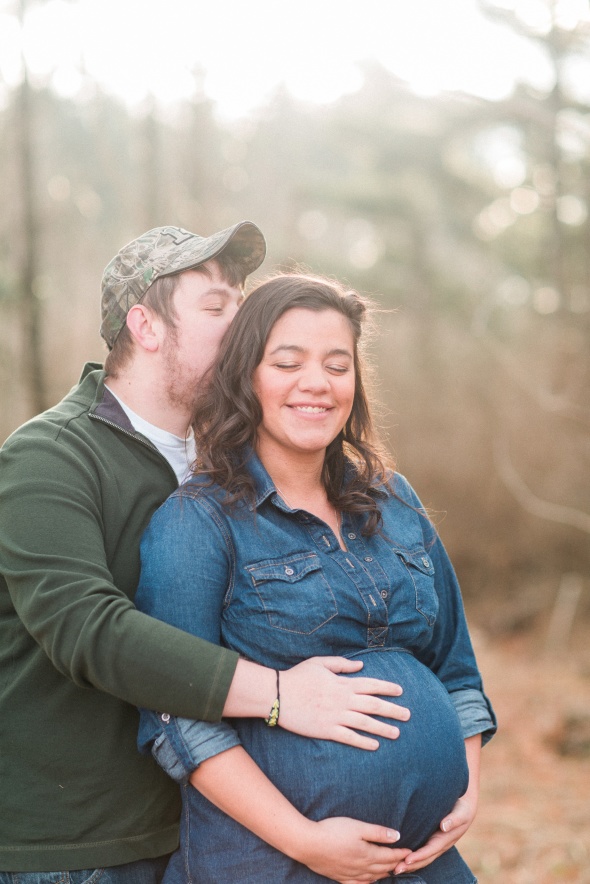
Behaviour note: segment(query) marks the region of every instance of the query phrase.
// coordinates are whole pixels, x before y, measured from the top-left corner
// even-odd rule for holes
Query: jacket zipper
[[[176,475],[170,464],[153,443],[128,431],[114,422],[94,413],[89,412],[89,417],[94,420],[101,422],[122,434],[126,435],[137,443],[142,445],[151,451],[155,452],[165,465],[174,478],[176,487],[179,487]]]

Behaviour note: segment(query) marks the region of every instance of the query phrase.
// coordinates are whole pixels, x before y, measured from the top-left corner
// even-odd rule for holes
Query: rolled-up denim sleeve
[[[146,736],[142,746],[145,751],[149,751],[162,769],[174,780],[181,784],[185,784],[194,770],[204,761],[240,744],[236,731],[226,722],[210,723],[156,713],[149,710],[141,710],[141,719],[140,734]]]
[[[497,726],[495,715],[488,699],[484,693],[475,689],[466,689],[453,692],[449,695],[456,711],[461,725],[464,739],[480,734],[482,735],[482,746],[486,744],[496,732]]]
[[[434,567],[434,587],[439,604],[439,608],[430,641],[418,654],[419,659],[433,671],[447,690],[459,718],[464,739],[482,733],[482,744],[487,743],[496,732],[497,722],[492,706],[484,691],[481,675],[479,671],[468,628],[460,589],[455,572],[443,544],[429,518],[422,518],[421,524],[424,543]],[[419,512],[423,510],[421,502],[411,487],[403,477],[398,477],[396,491]]]

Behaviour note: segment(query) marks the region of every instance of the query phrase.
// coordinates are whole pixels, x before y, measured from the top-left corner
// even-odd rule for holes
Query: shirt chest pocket
[[[334,594],[323,573],[319,557],[316,553],[302,553],[291,556],[265,560],[245,567],[249,575],[270,627],[308,636],[337,615],[338,611]]]
[[[403,564],[412,582],[415,595],[416,610],[424,616],[430,626],[434,626],[439,608],[439,602],[434,583],[434,567],[432,561],[424,549],[419,549],[411,551],[395,548],[394,551]]]

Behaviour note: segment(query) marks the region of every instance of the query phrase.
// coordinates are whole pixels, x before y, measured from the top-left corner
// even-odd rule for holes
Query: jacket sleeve
[[[224,602],[231,593],[233,584],[233,549],[227,523],[215,506],[181,491],[168,500],[154,515],[144,535],[141,545],[141,576],[136,598],[137,606],[150,615],[216,644],[221,644],[221,625]],[[199,721],[141,709],[138,744],[141,751],[150,751],[163,769],[176,781],[184,783],[199,763],[241,743],[236,732],[226,721],[215,723]]]
[[[238,658],[236,654],[193,637],[138,611],[128,595],[115,585],[105,552],[105,525],[108,515],[84,440],[77,440],[75,445],[60,445],[49,433],[22,433],[10,439],[0,454],[0,590],[7,589],[20,624],[15,620],[15,639],[23,648],[30,637],[40,646],[57,671],[82,688],[95,687],[135,705],[168,709],[175,714],[219,720]],[[139,557],[130,541],[129,555]],[[124,530],[119,542],[126,543]]]
[[[460,589],[453,567],[438,533],[428,518],[417,513],[421,523],[425,547],[433,563],[435,592],[438,598],[439,608],[430,643],[419,654],[420,660],[432,670],[447,689],[459,718],[465,739],[481,732],[483,745],[490,740],[497,728],[497,721],[491,704],[484,691],[482,681],[471,642]],[[394,487],[400,498],[421,513],[425,512],[422,503],[407,481],[397,474]]]

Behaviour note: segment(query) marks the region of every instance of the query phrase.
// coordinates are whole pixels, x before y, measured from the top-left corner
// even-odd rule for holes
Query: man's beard
[[[199,392],[200,377],[196,372],[191,376],[190,370],[182,365],[178,357],[178,340],[175,328],[170,328],[166,337],[163,348],[163,352],[165,372],[165,389],[168,401],[173,407],[191,415],[194,411]]]

